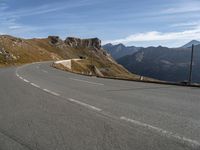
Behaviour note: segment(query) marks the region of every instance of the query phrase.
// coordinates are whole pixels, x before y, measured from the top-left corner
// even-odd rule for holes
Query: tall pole
[[[192,45],[191,58],[190,68],[189,77],[189,84],[191,84],[192,80],[192,74],[193,64],[194,50],[194,45]]]

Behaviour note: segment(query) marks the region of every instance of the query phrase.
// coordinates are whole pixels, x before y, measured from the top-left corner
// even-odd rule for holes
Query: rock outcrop
[[[87,48],[92,49],[97,51],[98,50],[102,50],[102,52],[103,52],[105,56],[106,54],[104,53],[106,53],[101,47],[101,40],[97,39],[99,38],[83,39],[72,37],[67,37],[63,42],[63,40],[58,37],[60,36],[49,36],[48,39],[49,39],[49,43],[54,46],[58,47],[63,48],[67,46],[67,47],[78,48]]]
[[[65,43],[68,45],[72,47],[83,47],[90,48],[99,49],[97,50],[101,49],[101,40],[97,39],[99,38],[84,39],[76,38],[72,37],[68,37],[67,39],[66,37]]]
[[[3,58],[5,60],[9,61],[9,60],[16,60],[17,58],[14,55],[10,53],[3,48],[0,47],[0,56],[1,56],[1,59]],[[1,60],[0,61],[1,61]]]
[[[58,37],[60,36],[48,36],[49,41],[50,39],[50,44],[55,45],[57,45],[63,43],[63,41]]]

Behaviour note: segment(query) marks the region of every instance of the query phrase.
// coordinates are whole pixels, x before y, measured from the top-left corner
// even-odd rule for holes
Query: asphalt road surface
[[[51,67],[49,62],[25,65],[17,68],[4,68],[0,69],[0,150],[120,150],[200,150],[200,88],[186,87],[133,82],[105,79],[83,76],[61,71]]]

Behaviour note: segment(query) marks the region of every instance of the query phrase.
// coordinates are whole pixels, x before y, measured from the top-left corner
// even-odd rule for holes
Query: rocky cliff
[[[64,45],[74,48],[93,48],[97,50],[100,50],[101,48],[101,40],[97,39],[99,38],[83,39],[72,37],[67,37],[63,42],[63,40],[58,37],[60,36],[49,36],[48,38],[50,41],[49,40],[50,44],[55,45],[62,45],[66,44]]]
[[[72,37],[68,37],[67,39],[66,37],[65,43],[70,46],[73,47],[81,47],[94,48],[98,50],[101,49],[101,40],[97,39],[99,38],[84,39],[76,38]]]

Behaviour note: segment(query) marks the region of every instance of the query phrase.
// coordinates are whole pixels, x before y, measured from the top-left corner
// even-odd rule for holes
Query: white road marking
[[[31,85],[35,87],[40,88],[40,86],[36,84],[32,83],[30,83]]]
[[[200,144],[198,141],[197,141],[187,138],[183,136],[180,136],[172,132],[168,131],[165,130],[151,125],[144,123],[143,123],[139,121],[127,118],[123,116],[121,117],[120,118],[120,119],[134,124],[140,126],[141,126],[154,131],[162,134],[163,135],[164,135],[170,138],[174,138],[182,142],[183,143],[187,143],[195,147],[198,146],[199,148]]]
[[[25,79],[22,79],[27,83],[29,83],[29,81]]]
[[[44,91],[51,94],[56,96],[60,96],[61,95],[57,93],[49,90],[47,89],[43,89]]]
[[[44,91],[50,93],[51,91],[47,89],[43,89]]]
[[[92,82],[84,80],[72,78],[68,78],[75,81],[78,81],[83,82],[96,85],[103,85],[105,84],[94,82]]]
[[[55,92],[52,92],[51,90],[51,94],[56,96],[60,96],[61,95]]]
[[[56,96],[60,96],[61,95],[55,92],[50,91],[51,94]]]
[[[16,76],[22,80],[27,83],[30,83],[30,84],[35,87],[41,89],[40,86],[34,83],[31,83],[29,82],[31,81],[29,81],[26,79],[18,75],[20,74],[17,73],[17,69],[16,72]],[[55,96],[59,96],[61,95],[57,93],[49,90],[47,89],[43,89],[43,91],[47,92]],[[48,73],[47,71],[43,70],[42,69],[43,72]],[[37,66],[38,68],[40,67],[38,66]]]
[[[102,109],[96,107],[85,103],[79,101],[71,98],[68,98],[69,101],[73,102],[88,108],[91,109],[95,110],[96,111],[102,111]]]

